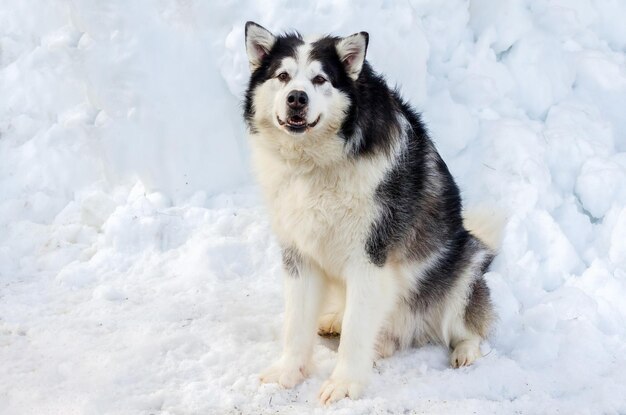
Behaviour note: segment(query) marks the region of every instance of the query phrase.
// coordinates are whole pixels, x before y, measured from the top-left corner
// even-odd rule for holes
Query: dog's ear
[[[276,38],[271,32],[254,22],[248,21],[245,26],[245,37],[247,54],[251,71],[253,71],[259,67],[263,59],[271,50],[276,40]]]
[[[361,71],[364,62],[368,44],[369,36],[367,32],[360,32],[341,39],[336,43],[336,49],[339,57],[345,68],[347,73],[353,80],[357,79]]]

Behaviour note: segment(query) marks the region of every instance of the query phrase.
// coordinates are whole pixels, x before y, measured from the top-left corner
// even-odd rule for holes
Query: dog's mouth
[[[288,117],[285,121],[281,120],[277,114],[276,118],[280,126],[284,126],[289,130],[293,132],[303,132],[308,129],[316,126],[321,118],[321,113],[317,118],[317,119],[310,123],[307,123],[305,118],[299,115],[293,115]]]

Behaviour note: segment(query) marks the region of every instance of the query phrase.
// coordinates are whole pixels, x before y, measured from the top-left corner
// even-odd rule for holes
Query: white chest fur
[[[304,255],[319,264],[330,277],[340,278],[347,261],[355,256],[363,256],[365,252],[365,244],[373,222],[379,213],[374,198],[375,191],[390,163],[386,157],[363,158],[356,161],[345,160],[330,166],[317,167],[286,159],[271,149],[253,144],[253,158],[259,180],[269,207],[273,228],[281,244],[294,247]]]

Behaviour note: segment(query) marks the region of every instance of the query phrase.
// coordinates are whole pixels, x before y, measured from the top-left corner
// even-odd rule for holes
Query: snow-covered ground
[[[0,414],[132,414],[327,413],[344,414],[439,413],[626,414],[626,23],[626,2],[619,0],[426,0],[357,2],[322,0],[317,2],[263,1],[139,0],[0,0]],[[336,360],[330,343],[316,347],[317,374],[292,391],[258,383],[257,373],[279,355],[282,305],[279,253],[248,167],[245,132],[240,117],[240,102],[248,74],[243,41],[243,23],[252,19],[274,30],[298,29],[306,34],[370,32],[369,60],[423,112],[437,144],[459,182],[468,206],[490,204],[508,215],[501,253],[487,277],[499,314],[499,323],[484,350],[486,356],[470,368],[450,370],[444,349],[433,346],[404,352],[377,364],[371,384],[360,401],[343,401],[326,410],[318,405],[315,394]]]

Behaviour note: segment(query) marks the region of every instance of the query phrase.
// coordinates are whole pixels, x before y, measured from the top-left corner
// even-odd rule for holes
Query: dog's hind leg
[[[318,321],[318,334],[322,336],[335,336],[341,334],[342,323],[345,306],[345,299],[346,295],[345,286],[339,282],[333,281],[329,281],[327,285],[328,290],[324,305],[322,308],[322,312]]]
[[[450,359],[451,366],[456,368],[472,364],[477,358],[481,357],[480,347],[480,341],[486,337],[495,317],[487,285],[483,277],[500,243],[505,220],[505,216],[492,209],[475,209],[464,212],[464,225],[474,237],[473,249],[480,246],[474,253],[474,258],[482,258],[482,261],[474,262],[466,271],[465,275],[470,277],[468,286],[463,287],[467,293],[462,311],[449,326],[449,331],[445,337],[448,341],[452,351]],[[475,241],[482,241],[477,246]],[[462,283],[467,284],[462,277]]]
[[[463,312],[458,314],[454,320],[450,321],[448,329],[449,346],[452,350],[450,361],[451,366],[456,368],[466,366],[471,364],[481,356],[480,347],[480,343],[487,335],[494,317],[493,308],[489,296],[489,290],[482,275],[470,284],[468,297]]]
[[[481,241],[482,247],[474,253],[474,258],[485,258],[466,269],[466,276],[474,277],[469,279],[469,286],[463,287],[467,293],[464,306],[460,309],[464,312],[458,314],[449,326],[449,331],[445,337],[449,342],[452,352],[450,358],[450,365],[456,368],[470,365],[481,356],[480,347],[480,341],[486,337],[495,317],[493,306],[490,299],[489,290],[483,276],[487,269],[500,243],[505,217],[501,214],[492,209],[474,209],[464,213],[464,225],[474,236],[474,241]],[[453,306],[460,306],[457,301]],[[472,244],[475,250],[477,245]]]
[[[481,356],[479,344],[488,334],[495,316],[484,274],[487,270],[493,258],[494,252],[476,238],[471,237],[463,247],[456,270],[457,274],[455,284],[449,288],[445,298],[434,311],[431,326],[435,329],[432,333],[445,345],[451,348],[450,364],[454,367],[460,367],[470,365]]]

